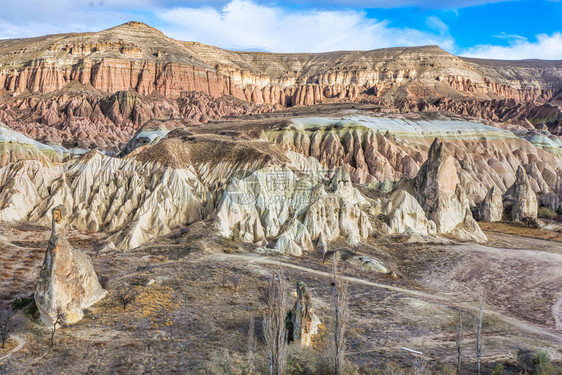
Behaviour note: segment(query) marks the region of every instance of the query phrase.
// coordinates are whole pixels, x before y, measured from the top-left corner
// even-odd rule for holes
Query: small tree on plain
[[[255,313],[251,312],[249,321],[248,340],[248,357],[249,373],[253,373],[255,366],[255,356],[257,341],[255,334],[255,321],[254,314]]]
[[[115,294],[115,297],[118,302],[123,306],[123,310],[125,310],[127,306],[135,301],[138,295],[138,293],[132,286],[128,285],[126,286],[122,286],[118,288]]]
[[[457,369],[456,371],[457,375],[460,374],[461,370],[462,341],[463,337],[463,330],[462,315],[462,311],[459,307],[458,314],[458,319],[456,331],[456,336],[457,358]]]
[[[263,327],[264,336],[267,349],[269,375],[280,375],[284,374],[286,361],[288,332],[287,332],[285,319],[287,311],[285,303],[285,298],[286,292],[284,276],[281,267],[278,272],[272,276],[267,285],[263,290],[262,299],[266,306],[266,313],[264,318]]]
[[[5,344],[11,334],[16,327],[17,323],[15,313],[13,309],[7,304],[0,307],[0,332],[1,348],[3,349],[5,348]]]
[[[339,375],[343,374],[343,370],[345,358],[345,334],[348,316],[349,285],[342,272],[338,267],[337,253],[335,253],[332,275],[333,303],[334,303],[334,330],[333,334],[334,346],[334,371],[335,375]]]
[[[57,307],[56,311],[55,312],[55,318],[52,325],[51,330],[50,341],[49,346],[51,349],[54,345],[54,340],[57,327],[65,323],[66,321],[66,315],[63,311],[61,307]]]
[[[476,346],[477,368],[477,374],[480,375],[481,373],[481,367],[482,345],[482,329],[483,313],[485,301],[485,295],[482,286],[479,291],[479,301],[478,316],[476,324],[475,322]]]

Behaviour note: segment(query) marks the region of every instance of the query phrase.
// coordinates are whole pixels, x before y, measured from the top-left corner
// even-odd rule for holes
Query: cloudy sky
[[[280,52],[316,52],[349,49],[366,50],[386,47],[436,44],[453,54],[476,57],[507,59],[562,59],[562,0],[332,0],[324,1],[302,0],[269,1],[261,0],[54,0],[0,0],[0,39],[37,36],[47,34],[69,32],[98,31],[132,20],[142,21],[161,30],[169,36],[181,40],[197,41],[229,49]]]

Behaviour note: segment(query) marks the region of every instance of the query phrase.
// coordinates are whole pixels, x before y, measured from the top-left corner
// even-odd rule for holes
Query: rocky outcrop
[[[506,192],[503,197],[504,205],[511,206],[511,219],[516,222],[524,222],[530,220],[536,220],[538,212],[538,205],[536,196],[531,186],[526,172],[524,168],[520,166],[517,170],[515,182]]]
[[[275,239],[276,249],[287,254],[298,255],[314,249],[314,243],[325,241],[329,242],[341,237],[345,238],[348,244],[355,245],[368,236],[372,228],[367,215],[360,207],[368,204],[367,200],[353,187],[348,173],[340,169],[334,176],[327,191],[320,175],[311,175],[298,178],[292,170],[276,167],[260,170],[241,180],[235,179],[227,188],[217,209],[217,216],[221,235],[259,244]]]
[[[84,149],[99,148],[116,152],[125,144],[141,126],[153,119],[181,119],[169,121],[168,128],[175,124],[200,124],[230,116],[255,114],[274,110],[272,105],[256,105],[225,97],[216,98],[199,92],[184,92],[176,100],[163,97],[145,97],[133,91],[122,91],[105,96],[100,93],[78,92],[86,89],[79,87],[74,91],[66,89],[52,94],[47,98],[35,95],[15,98],[7,97],[0,97],[0,121],[4,121],[8,126],[40,142],[64,145],[68,148],[80,148]]]
[[[289,340],[305,347],[311,346],[313,337],[318,333],[318,327],[321,323],[312,305],[312,300],[306,284],[299,280],[296,287],[297,291],[297,299],[292,310],[289,311],[290,322],[289,336]]]
[[[454,232],[457,237],[485,241],[486,237],[472,217],[468,201],[459,179],[453,156],[445,148],[442,142],[436,137],[430,148],[427,159],[420,169],[414,181],[414,187],[416,191],[418,201],[425,212],[427,217],[436,224],[437,232],[445,234]]]
[[[493,222],[502,220],[503,214],[503,205],[502,196],[498,189],[494,185],[488,192],[485,197],[480,206],[479,211],[480,220],[485,221]]]
[[[336,118],[300,118],[289,121],[279,118],[208,124],[203,127],[194,127],[179,121],[174,126],[153,120],[140,130],[120,157],[113,157],[94,150],[72,160],[20,160],[0,168],[0,220],[10,223],[27,222],[36,225],[50,225],[50,209],[61,204],[67,208],[70,225],[82,231],[108,233],[117,250],[131,249],[184,225],[211,218],[220,235],[295,256],[314,251],[324,252],[335,242],[356,246],[370,238],[372,233],[391,235],[411,234],[413,239],[444,234],[462,239],[484,240],[469,210],[479,204],[493,185],[501,192],[514,183],[517,166],[528,169],[530,187],[544,203],[556,200],[557,175],[562,171],[562,162],[556,155],[540,149],[506,131],[467,121],[408,119],[400,117],[381,117],[347,112]],[[17,137],[5,144],[10,151],[21,147]],[[403,161],[412,159],[416,168],[402,170]],[[383,164],[386,168],[382,176],[392,176],[379,181],[375,177]],[[447,141],[429,144],[436,134],[442,135]],[[30,144],[29,158],[42,154]],[[408,178],[416,170],[417,178]]]
[[[49,326],[53,325],[58,311],[64,314],[64,322],[68,324],[74,323],[82,319],[84,310],[104,298],[107,293],[100,285],[92,262],[89,256],[78,250],[71,247],[65,235],[65,227],[67,219],[67,212],[65,207],[61,205],[52,209],[52,233],[48,243],[44,262],[35,288],[35,301],[44,323]]]
[[[393,193],[389,201],[385,210],[385,214],[388,215],[390,231],[394,234],[401,234],[406,233],[427,236],[434,236],[436,233],[436,226],[434,222],[426,217],[426,214],[416,199],[406,191],[400,189]]]

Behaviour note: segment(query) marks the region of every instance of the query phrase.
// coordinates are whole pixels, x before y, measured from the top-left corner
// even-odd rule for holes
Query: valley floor
[[[323,324],[313,352],[291,348],[293,362],[304,356],[310,364],[316,358],[327,358],[326,345],[331,322],[331,261],[324,262],[314,253],[300,258],[259,254],[250,246],[206,235],[204,224],[196,224],[180,232],[128,252],[92,250],[101,238],[77,232],[68,233],[72,245],[89,252],[110,295],[87,312],[85,319],[57,332],[55,348],[48,348],[48,330],[40,325],[31,308],[24,309],[27,325],[18,335],[27,342],[22,349],[0,362],[0,373],[76,374],[81,373],[220,373],[217,366],[228,361],[237,369],[246,365],[248,323],[250,314],[255,314],[258,340],[258,364],[263,363],[264,345],[260,327],[264,307],[260,300],[260,289],[267,281],[269,275],[281,266],[291,291],[299,279],[309,286],[315,308]],[[486,292],[483,357],[488,369],[498,362],[513,363],[518,348],[544,349],[556,360],[562,360],[562,242],[488,232],[489,244],[459,243],[412,244],[398,240],[365,244],[354,250],[384,261],[400,276],[397,280],[347,265],[346,272],[350,287],[350,318],[347,339],[347,359],[361,369],[383,368],[388,363],[405,367],[412,365],[417,358],[401,348],[405,347],[423,352],[422,357],[435,368],[453,368],[456,356],[455,329],[458,308],[463,311],[464,330],[463,353],[465,372],[472,373],[475,359],[473,321],[477,308],[477,294],[481,284]],[[6,230],[7,242],[1,243],[0,298],[31,295],[50,231],[35,227]],[[112,297],[118,287],[125,284],[133,285],[140,292],[135,302],[123,309]],[[289,306],[296,297],[289,292]]]

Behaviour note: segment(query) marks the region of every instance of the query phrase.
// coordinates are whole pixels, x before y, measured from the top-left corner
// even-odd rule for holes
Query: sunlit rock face
[[[329,252],[332,242],[344,241],[348,246],[357,246],[376,235],[450,236],[455,238],[481,241],[486,240],[469,211],[486,206],[486,196],[493,185],[501,194],[514,184],[517,167],[528,169],[529,190],[535,192],[537,201],[554,205],[561,199],[556,191],[562,169],[562,163],[557,155],[537,147],[510,132],[469,121],[445,119],[432,120],[345,114],[337,118],[311,118],[231,124],[226,132],[221,123],[200,128],[183,123],[153,122],[142,128],[119,158],[96,151],[52,160],[42,158],[41,146],[30,145],[29,159],[10,163],[0,169],[0,220],[10,223],[25,222],[47,226],[51,221],[51,209],[59,205],[67,207],[69,225],[87,232],[106,232],[118,250],[135,248],[158,236],[166,235],[178,227],[207,219],[213,221],[219,235],[297,256],[310,251]],[[22,147],[16,137],[6,146],[11,150]]]
[[[397,190],[391,197],[387,205],[386,211],[389,218],[389,226],[392,232],[396,234],[409,233],[427,236],[435,236],[437,231],[435,223],[427,218],[426,214],[414,196],[413,196],[405,190]]]
[[[369,203],[352,185],[349,174],[339,169],[335,174],[330,185],[326,186],[325,181],[319,180],[322,176],[310,175],[300,179],[290,170],[282,168],[274,168],[257,171],[243,180],[235,180],[227,187],[222,200],[217,209],[217,215],[221,234],[227,237],[235,237],[244,241],[264,244],[269,240],[276,240],[275,248],[284,253],[300,256],[304,251],[312,251],[317,240],[330,241],[342,236],[351,245],[357,244],[368,236],[372,228],[366,213],[361,209]]]
[[[472,217],[468,201],[459,180],[453,157],[444,147],[443,143],[436,138],[430,148],[427,161],[423,164],[414,181],[414,185],[418,199],[428,218],[434,221],[438,232],[443,234],[454,233],[456,237],[483,241],[487,239]]]
[[[479,211],[480,220],[485,221],[493,222],[502,220],[503,214],[503,205],[502,196],[498,189],[494,185],[486,195],[482,202],[480,206]]]
[[[307,286],[301,281],[299,281],[296,288],[297,296],[294,306],[289,312],[290,322],[290,328],[289,332],[290,340],[304,347],[312,346],[312,340],[318,333],[318,327],[321,322],[315,312],[313,305],[311,296]]]
[[[538,207],[536,196],[532,188],[527,175],[523,167],[518,167],[516,175],[516,179],[514,183],[504,195],[504,204],[508,205],[512,205],[511,212],[511,219],[516,222],[524,222],[527,220],[533,220],[537,219]]]
[[[105,297],[107,292],[101,287],[92,262],[88,255],[76,249],[73,249],[66,238],[65,229],[67,218],[66,208],[61,205],[52,209],[52,233],[48,243],[44,261],[35,290],[35,301],[41,316],[41,320],[47,325],[52,326],[56,320],[59,312],[64,314],[64,323],[71,324],[82,319],[84,310]]]

